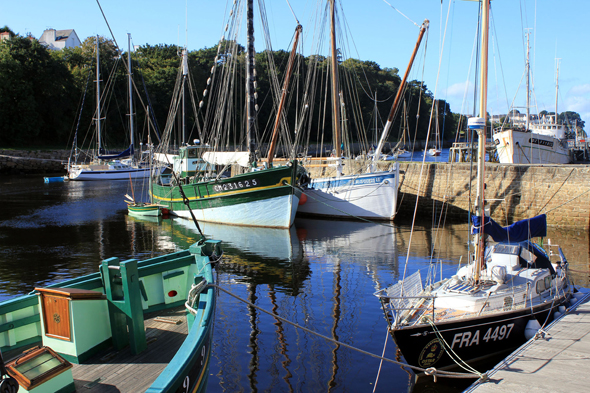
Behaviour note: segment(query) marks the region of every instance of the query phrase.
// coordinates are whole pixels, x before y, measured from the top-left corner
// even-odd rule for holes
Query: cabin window
[[[539,294],[543,292],[546,288],[545,286],[545,282],[544,280],[540,280],[536,282],[536,290],[537,294]]]
[[[551,288],[551,281],[552,281],[550,276],[546,276],[548,277],[545,277],[545,288],[547,289]]]
[[[190,158],[196,158],[197,156],[197,150],[195,149],[190,149],[192,150],[187,150],[188,156]]]

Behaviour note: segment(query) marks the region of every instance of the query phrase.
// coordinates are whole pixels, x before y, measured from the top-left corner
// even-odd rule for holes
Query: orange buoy
[[[304,205],[307,201],[307,197],[306,194],[302,193],[298,204],[300,205]]]

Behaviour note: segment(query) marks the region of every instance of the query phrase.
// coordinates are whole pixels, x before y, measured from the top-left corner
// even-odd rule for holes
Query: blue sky
[[[587,17],[590,13],[590,0],[562,0],[558,2],[546,0],[493,0],[492,5],[492,32],[490,48],[488,111],[492,114],[506,113],[511,103],[523,112],[526,101],[523,75],[526,55],[525,29],[530,29],[531,57],[534,113],[544,109],[551,111],[555,110],[555,92],[556,58],[559,58],[559,88],[558,111],[572,110],[578,112],[586,122],[590,122],[590,54],[588,50],[590,39]],[[474,80],[472,54],[477,25],[478,2],[457,0],[351,0],[339,0],[344,12],[349,40],[348,54],[352,57],[374,61],[382,67],[397,67],[403,75],[418,34],[418,26],[425,18],[430,20],[426,55],[421,52],[410,77],[424,80],[430,90],[449,102],[454,112],[471,113],[473,106],[472,90]],[[227,20],[225,0],[99,0],[119,45],[125,48],[127,44],[127,33],[131,33],[134,45],[179,44],[194,49],[216,46]],[[74,28],[81,40],[96,34],[111,37],[96,0],[65,0],[50,2],[33,0],[24,4],[13,1],[0,1],[0,25],[7,25],[14,31],[23,35],[29,33],[38,38],[46,28],[65,29]],[[296,24],[295,19],[286,0],[266,0],[266,9],[274,49],[288,49]],[[317,14],[318,0],[288,0],[303,28],[305,44],[303,55],[310,55],[314,28],[311,18]],[[257,50],[263,50],[263,39],[257,38]]]

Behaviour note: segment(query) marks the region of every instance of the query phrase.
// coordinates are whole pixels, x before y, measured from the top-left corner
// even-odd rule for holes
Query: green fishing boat
[[[112,258],[102,261],[99,272],[44,287],[35,288],[34,292],[0,303],[0,391],[5,392],[94,392],[118,391],[135,392],[199,392],[206,391],[216,299],[211,266],[221,255],[220,241],[202,240],[185,250],[142,261]]]

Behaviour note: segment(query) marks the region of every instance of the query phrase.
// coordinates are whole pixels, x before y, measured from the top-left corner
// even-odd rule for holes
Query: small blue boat
[[[206,390],[214,320],[215,296],[211,264],[221,256],[220,240],[202,240],[185,250],[142,261],[112,258],[102,261],[99,272],[44,287],[35,288],[34,292],[0,303],[0,391],[21,392],[101,392],[106,391],[145,392],[200,392]]]

